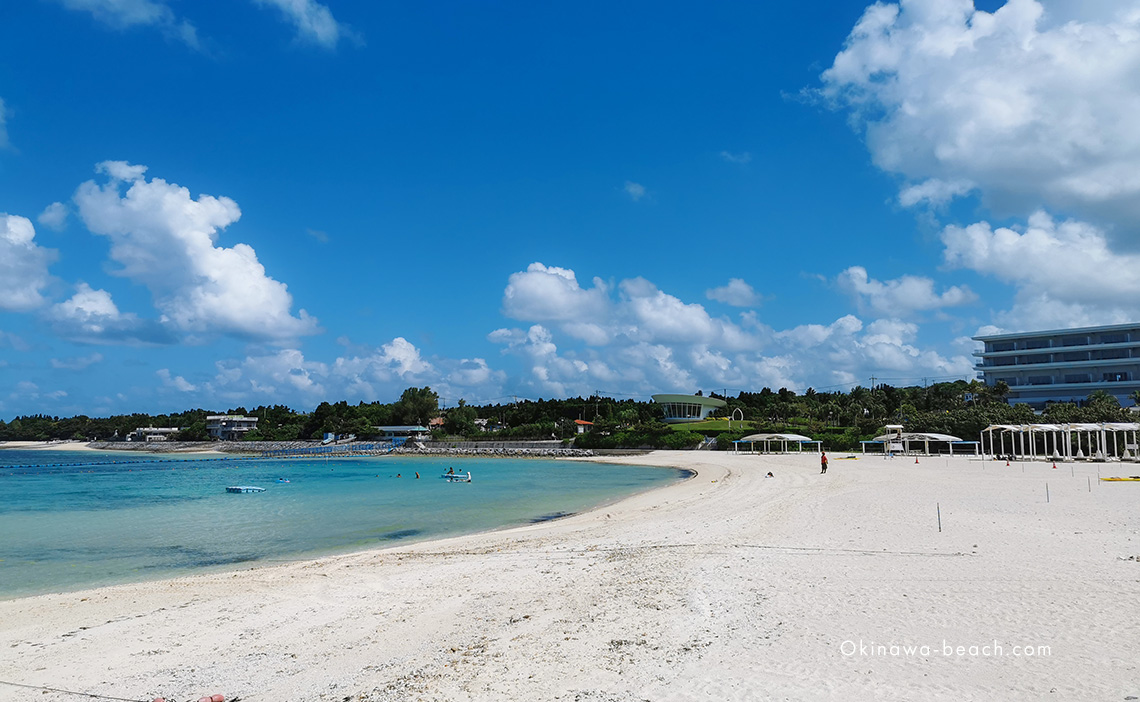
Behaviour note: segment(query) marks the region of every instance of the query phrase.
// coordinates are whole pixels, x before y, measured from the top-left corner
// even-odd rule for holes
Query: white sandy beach
[[[162,694],[179,701],[217,692],[251,702],[291,700],[1121,700],[1140,695],[1140,483],[1098,483],[1096,475],[1140,475],[1136,464],[1013,464],[961,459],[832,460],[828,475],[820,475],[815,455],[761,457],[706,452],[657,452],[628,462],[693,468],[698,477],[565,520],[485,534],[257,569],[0,602],[0,680],[143,700]],[[0,699],[75,700],[71,695],[0,686]]]
[[[0,449],[41,450],[66,451],[87,451],[92,450],[87,442],[79,441],[4,441],[0,443]]]
[[[106,450],[93,448],[89,442],[83,441],[5,441],[0,443],[0,450],[7,449],[58,451],[107,453]],[[133,450],[129,453],[122,449],[118,449],[121,454],[128,456],[132,453],[162,453],[160,445],[135,444],[133,445],[127,444]],[[176,453],[192,453],[196,455],[226,455],[224,452],[206,448],[200,449],[195,448],[192,450],[180,451]]]

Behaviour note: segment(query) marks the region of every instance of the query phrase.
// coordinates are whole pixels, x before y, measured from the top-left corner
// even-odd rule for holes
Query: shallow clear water
[[[236,564],[292,559],[478,531],[565,515],[680,479],[684,470],[531,459],[404,457],[269,460],[234,457],[177,457],[109,452],[59,452],[0,449],[0,597],[4,598],[165,577]],[[473,476],[472,483],[450,483],[440,477],[450,467]],[[264,486],[265,493],[229,494],[224,488],[236,485]]]

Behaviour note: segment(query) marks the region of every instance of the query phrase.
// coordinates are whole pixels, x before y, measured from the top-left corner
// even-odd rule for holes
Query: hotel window
[[[1054,383],[1054,378],[1051,376],[1029,376],[1027,384],[1032,385],[1050,385]]]
[[[1084,336],[1071,336],[1062,338],[1062,346],[1079,346],[1088,344],[1088,337]]]
[[[1109,349],[1096,351],[1093,357],[1097,360],[1130,358],[1130,350],[1126,348],[1122,349]]]
[[[1091,374],[1087,373],[1081,374],[1065,374],[1064,379],[1064,383],[1086,383],[1091,382]]]
[[[1012,342],[993,342],[991,352],[1002,352],[1011,351],[1015,350],[1014,343]]]
[[[1130,372],[1107,372],[1102,375],[1103,382],[1125,382],[1130,380]]]
[[[1104,344],[1125,343],[1128,341],[1126,333],[1107,333],[1105,334],[1101,334],[1099,338],[1099,343]]]
[[[1069,352],[1058,355],[1061,362],[1077,362],[1090,360],[1090,354],[1087,350],[1083,352]]]
[[[1030,339],[1025,342],[1024,348],[1028,350],[1046,348],[1050,347],[1049,339],[1045,338],[1040,338],[1038,339]]]
[[[1048,354],[1036,354],[1024,357],[1023,358],[1025,364],[1038,364],[1051,362],[1051,356]]]

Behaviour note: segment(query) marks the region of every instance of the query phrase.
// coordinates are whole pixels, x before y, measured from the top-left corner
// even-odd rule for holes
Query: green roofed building
[[[664,413],[664,421],[668,423],[697,422],[708,418],[711,413],[726,406],[726,402],[719,399],[695,395],[669,394],[658,394],[652,396],[653,401],[662,406]]]

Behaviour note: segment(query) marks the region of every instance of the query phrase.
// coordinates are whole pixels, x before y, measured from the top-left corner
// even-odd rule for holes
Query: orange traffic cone
[[[1010,465],[1010,463],[1007,459],[1006,464],[1007,467],[1011,466]]]
[[[1057,466],[1055,462],[1053,462],[1052,468],[1055,469],[1057,469]]]
[[[916,457],[915,462],[915,464],[919,464],[919,460],[918,457]]]

